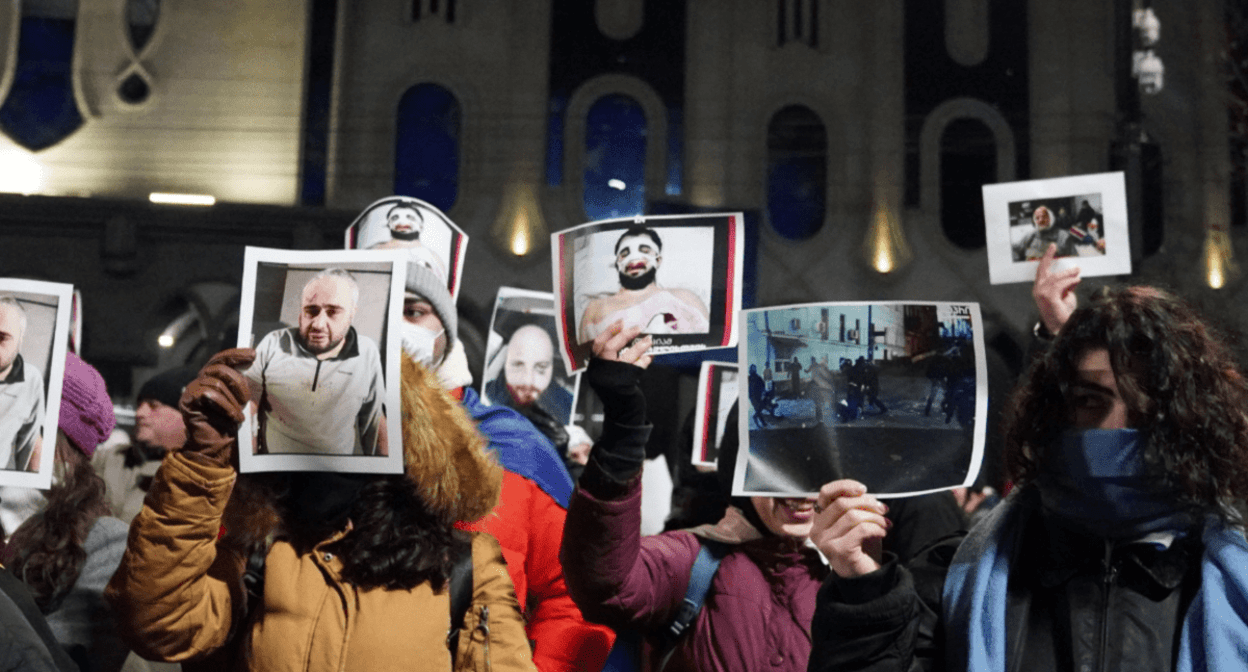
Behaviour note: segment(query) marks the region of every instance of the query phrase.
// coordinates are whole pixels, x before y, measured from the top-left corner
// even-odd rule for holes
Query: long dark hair
[[[1107,349],[1120,393],[1128,407],[1131,426],[1148,434],[1146,458],[1152,470],[1180,493],[1181,504],[1229,517],[1237,515],[1225,506],[1241,503],[1248,494],[1248,385],[1223,337],[1214,331],[1186,302],[1163,290],[1145,286],[1103,289],[1085,306],[1075,311],[1045,355],[1035,362],[1014,395],[1005,421],[1006,467],[1011,478],[1021,484],[1035,478],[1048,448],[1056,443],[1062,430],[1071,426],[1070,385],[1074,380],[1079,357],[1091,348]]]
[[[106,498],[106,485],[91,466],[89,458],[74,447],[64,435],[58,432],[55,449],[58,461],[64,465],[63,479],[48,491],[46,508],[29,519],[16,530],[8,544],[5,555],[10,558],[9,570],[26,584],[40,610],[45,614],[57,611],[77,579],[87,558],[83,545],[92,525],[99,517],[110,513]]]

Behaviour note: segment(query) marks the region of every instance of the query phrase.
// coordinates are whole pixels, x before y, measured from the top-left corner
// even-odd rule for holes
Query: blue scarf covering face
[[[1046,513],[1092,535],[1115,540],[1135,539],[1154,532],[1183,529],[1190,526],[1194,520],[1177,508],[1178,493],[1150,474],[1145,461],[1146,437],[1135,429],[1109,430],[1092,429],[1065,432],[1045,461],[1046,466],[1037,481],[1043,508]]]
[[[1160,506],[1162,494],[1156,490],[1155,482],[1142,477],[1142,440],[1132,430],[1107,430],[1119,436],[1085,435],[1063,440],[1063,449],[1075,463],[1067,474],[1055,474],[1064,494],[1080,498],[1081,505],[1096,510],[1090,513],[1075,510],[1074,501],[1057,498],[1053,489],[1039,508],[1025,503],[1029,488],[1017,490],[972,529],[955,554],[945,581],[942,599],[942,618],[945,628],[946,669],[973,672],[997,672],[1006,670],[1006,609],[1009,572],[1030,515],[1054,515],[1102,527],[1113,516],[1139,530],[1173,529],[1174,505]],[[1201,587],[1182,620],[1177,669],[1181,672],[1204,672],[1248,668],[1248,544],[1241,530],[1226,526],[1218,517],[1208,516],[1202,531]],[[1129,454],[1107,455],[1101,450],[1115,445]],[[1077,482],[1090,489],[1081,494],[1071,492],[1069,488]],[[1042,501],[1046,498],[1045,486],[1038,483]]]

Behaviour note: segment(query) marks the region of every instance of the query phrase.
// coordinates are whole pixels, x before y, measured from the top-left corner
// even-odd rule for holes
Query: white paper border
[[[742,323],[748,323],[748,314],[797,308],[816,308],[840,306],[964,306],[969,308],[973,332],[972,336],[976,365],[976,385],[975,422],[972,453],[968,471],[962,482],[936,488],[896,493],[873,493],[878,499],[916,496],[938,492],[958,487],[972,487],[982,467],[984,451],[988,401],[986,352],[983,337],[983,323],[979,304],[975,302],[949,301],[887,301],[820,302],[803,304],[792,304],[744,310],[740,316]],[[738,397],[738,431],[740,446],[734,470],[732,496],[810,497],[818,492],[748,491],[744,489],[745,472],[748,464],[750,407],[747,381],[743,384],[739,382]],[[738,366],[748,377],[748,335],[738,343]]]
[[[396,474],[404,472],[400,391],[400,358],[402,354],[399,331],[406,280],[406,253],[402,250],[339,250],[297,251],[247,246],[245,250],[239,321],[238,347],[255,347],[251,342],[255,302],[257,266],[261,263],[270,263],[303,266],[332,266],[349,265],[356,262],[387,262],[392,264],[385,330],[385,372],[386,386],[384,403],[389,456],[278,454],[255,455],[249,447],[255,432],[255,421],[249,405],[239,432],[240,473],[254,473],[278,471],[319,471]]]
[[[1054,198],[1092,193],[1101,193],[1104,238],[1106,245],[1105,255],[1093,257],[1069,257],[1058,259],[1054,265],[1059,269],[1073,264],[1079,266],[1082,277],[1118,275],[1128,275],[1132,272],[1124,172],[1108,172],[1075,176],[984,185],[982,189],[990,279],[992,285],[1034,281],[1038,261],[1014,262],[1010,239],[1009,204],[1032,199]]]
[[[70,284],[12,278],[0,278],[0,294],[27,293],[56,297],[56,314],[51,343],[50,371],[41,371],[46,383],[45,416],[43,420],[40,459],[37,471],[33,472],[0,469],[0,486],[11,486],[47,489],[51,487],[60,409],[71,318],[74,288]]]
[[[695,408],[695,421],[693,435],[693,445],[691,449],[691,463],[695,466],[717,468],[717,460],[706,460],[702,458],[704,447],[714,442],[714,427],[707,424],[706,419],[710,410],[708,406],[709,402],[710,387],[713,382],[711,372],[715,369],[736,371],[738,375],[737,384],[739,388],[741,382],[740,368],[735,362],[703,361],[700,367]],[[725,427],[725,435],[737,428]],[[714,419],[719,420],[717,412]]]
[[[582,362],[577,362],[571,350],[578,346],[574,333],[570,333],[564,317],[569,302],[576,298],[567,295],[561,276],[561,251],[566,243],[570,243],[580,237],[580,231],[591,227],[625,229],[635,224],[644,226],[651,222],[661,223],[667,220],[687,220],[694,222],[699,219],[728,218],[728,241],[733,262],[727,270],[726,289],[730,296],[725,315],[727,325],[726,344],[692,343],[668,346],[656,345],[651,347],[650,353],[655,356],[666,354],[735,347],[739,340],[741,312],[741,296],[743,289],[744,212],[730,212],[691,213],[626,217],[592,221],[551,234],[551,254],[552,286],[554,290],[558,342],[557,346],[569,372],[583,371],[588,361],[588,354]],[[724,332],[719,332],[721,343]]]

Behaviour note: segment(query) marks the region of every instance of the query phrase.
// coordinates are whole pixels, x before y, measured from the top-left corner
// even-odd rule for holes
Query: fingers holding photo
[[[1057,245],[1050,244],[1038,264],[1033,285],[1033,294],[1042,322],[1049,333],[1055,335],[1077,307],[1077,298],[1076,289],[1081,280],[1080,268],[1076,266],[1062,268],[1055,266],[1057,255]]]
[[[856,481],[844,479],[826,484],[820,489],[815,506],[816,514],[810,534],[810,539],[828,560],[834,572],[843,577],[859,576],[879,569],[881,556],[881,542],[893,524],[885,517],[888,507],[873,496],[867,494],[866,486]]]
[[[622,321],[616,320],[594,339],[592,351],[595,357],[610,361],[619,361],[645,368],[651,363],[652,357],[648,352],[653,341],[649,335],[641,336],[642,326],[624,327]]]

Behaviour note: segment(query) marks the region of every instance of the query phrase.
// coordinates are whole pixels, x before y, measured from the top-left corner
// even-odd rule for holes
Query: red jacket
[[[528,638],[534,642],[534,663],[540,672],[601,671],[616,636],[609,627],[587,623],[568,593],[559,556],[566,514],[566,505],[572,489],[571,480],[549,441],[512,408],[482,405],[474,390],[462,389],[462,404],[478,424],[478,430],[486,436],[505,470],[499,505],[487,517],[463,528],[489,533],[499,541],[522,611],[526,614]]]

